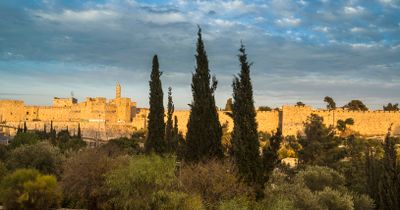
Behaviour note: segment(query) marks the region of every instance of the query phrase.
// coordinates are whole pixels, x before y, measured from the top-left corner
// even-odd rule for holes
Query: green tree
[[[36,170],[32,169],[19,169],[4,178],[1,183],[0,192],[0,200],[3,204],[6,209],[15,209],[38,210],[46,210],[58,207],[60,203],[62,196],[60,191],[55,177],[50,175],[43,175]]]
[[[296,103],[296,106],[304,107],[306,105],[302,102],[300,101]]]
[[[331,97],[327,96],[324,98],[324,102],[328,103],[327,104],[327,109],[331,110],[336,109],[336,104],[335,102]]]
[[[78,129],[77,134],[77,138],[82,139],[81,129],[80,124],[79,122],[78,124]]]
[[[258,111],[273,111],[271,110],[273,109],[268,106],[260,106],[259,108],[258,106]]]
[[[167,147],[167,151],[171,153],[176,151],[176,144],[175,140],[173,122],[174,106],[172,98],[172,89],[173,88],[169,87],[168,92],[168,96],[167,115],[167,120],[166,127],[165,136]]]
[[[148,118],[148,132],[147,139],[145,145],[145,149],[147,153],[155,152],[160,154],[166,152],[165,133],[164,113],[163,96],[163,92],[160,77],[163,73],[159,71],[159,64],[157,55],[154,55],[152,68],[151,75],[151,79],[149,83],[150,87],[150,95],[149,100],[150,108]]]
[[[265,182],[267,182],[271,176],[272,172],[280,162],[278,152],[280,148],[281,142],[282,144],[283,138],[282,133],[280,129],[277,129],[277,132],[272,135],[269,139],[269,143],[267,147],[263,149],[263,163],[265,178]],[[263,184],[265,183],[261,183],[259,184]]]
[[[233,80],[233,97],[234,101],[233,106],[233,115],[234,125],[232,135],[232,150],[234,159],[239,171],[239,175],[246,183],[258,186],[263,184],[263,174],[262,161],[259,150],[260,146],[257,129],[256,114],[254,106],[253,91],[250,76],[250,65],[247,60],[247,54],[245,53],[245,49],[243,45],[241,45],[239,57],[241,68],[239,75]]]
[[[28,130],[27,127],[26,121],[24,121],[23,128],[23,132],[26,133],[27,133]]]
[[[390,130],[385,139],[384,143],[384,147],[383,168],[383,172],[380,180],[379,189],[380,204],[380,208],[390,210],[400,210],[400,167],[397,161],[397,157],[395,145],[395,140],[390,137]]]
[[[326,127],[323,122],[323,118],[315,114],[311,114],[308,118],[308,120],[305,124],[305,128],[304,130],[305,136],[299,136],[299,142],[303,148],[298,152],[299,162],[305,164],[325,166],[334,166],[338,161],[344,157],[345,153],[344,148],[339,147],[342,143],[342,138],[336,136],[334,131],[332,127]]]
[[[34,168],[45,174],[51,174],[60,175],[61,171],[61,166],[63,158],[61,154],[59,149],[46,142],[42,142],[32,145],[25,145],[17,148],[10,152],[9,156],[7,159],[7,164],[8,168],[14,170],[20,168]]]
[[[387,106],[383,106],[383,110],[386,111],[398,111],[400,110],[399,105],[398,103],[394,104],[390,103],[389,102]]]
[[[353,118],[348,118],[345,120],[339,120],[338,119],[336,128],[340,131],[342,132],[346,131],[347,127],[347,125],[354,125],[354,121]]]
[[[358,100],[351,100],[349,103],[344,106],[344,108],[347,108],[348,110],[357,111],[368,111],[368,108],[362,101]]]
[[[216,157],[221,158],[223,155],[223,151],[221,141],[222,133],[222,129],[219,121],[217,109],[215,105],[215,100],[214,95],[217,85],[218,84],[214,76],[210,87],[210,72],[208,64],[208,59],[205,50],[200,27],[198,33],[196,63],[197,65],[196,70],[192,77],[192,88],[193,100],[190,106],[191,109],[189,119],[187,126],[188,130],[186,136],[186,144],[185,159],[189,161],[198,161]]]

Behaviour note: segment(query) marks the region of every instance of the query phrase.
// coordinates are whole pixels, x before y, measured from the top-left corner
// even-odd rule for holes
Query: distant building
[[[138,108],[136,103],[129,98],[121,97],[121,87],[118,82],[115,89],[115,99],[107,99],[103,97],[87,97],[85,101],[81,102],[74,98],[53,98],[53,106],[31,106],[25,105],[23,101],[17,100],[0,100],[0,131],[5,136],[13,136],[18,127],[22,127],[25,121],[28,129],[34,130],[40,130],[44,129],[49,130],[52,123],[54,129],[59,130],[68,128],[70,132],[76,133],[79,124],[84,138],[96,140],[107,140],[123,136],[128,137],[136,130],[147,129],[147,116],[150,109],[144,108]],[[392,135],[400,135],[400,112],[378,111],[352,111],[340,109],[334,110],[318,110],[308,106],[292,106],[284,105],[280,110],[264,111],[257,111],[258,131],[271,133],[276,131],[277,127],[281,129],[284,136],[301,134],[304,128],[304,124],[312,113],[323,117],[324,123],[328,126],[336,126],[338,120],[345,120],[353,117],[354,125],[348,126],[351,130],[365,136],[384,136],[387,132],[388,128],[392,125]],[[177,110],[173,113],[178,119],[178,124],[179,130],[185,134],[187,130],[187,124],[190,114],[190,110]],[[228,131],[231,131],[233,126],[232,118],[224,113],[224,111],[219,111],[219,118],[221,123],[228,125]]]

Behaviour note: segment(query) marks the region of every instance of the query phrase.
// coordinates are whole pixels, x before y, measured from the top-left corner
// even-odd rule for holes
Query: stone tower
[[[116,97],[117,99],[121,98],[121,87],[119,83],[120,82],[117,82],[116,89]]]

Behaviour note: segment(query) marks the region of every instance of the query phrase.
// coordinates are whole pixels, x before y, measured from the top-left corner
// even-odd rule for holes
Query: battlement
[[[126,128],[131,130],[120,130],[117,132],[128,133],[140,129],[146,129],[147,125],[149,108],[136,108],[136,102],[132,102],[130,98],[123,98],[118,93],[116,98],[107,100],[105,97],[87,97],[85,101],[79,103],[75,98],[53,98],[53,106],[26,106],[22,100],[0,100],[0,122],[12,122],[16,124],[24,122],[35,122],[38,127],[40,123],[44,124],[52,121],[59,124],[68,124],[82,122],[92,129],[94,127],[89,123],[94,123],[98,126],[102,123],[108,130],[107,125],[118,125],[117,128]],[[320,109],[315,109],[309,106],[301,106],[283,105],[281,109],[268,111],[257,111],[256,119],[258,124],[259,131],[272,133],[276,131],[277,127],[281,129],[284,136],[303,134],[305,124],[312,113],[323,117],[324,123],[328,126],[336,126],[338,120],[345,120],[351,117],[354,121],[354,125],[348,127],[364,136],[384,136],[391,125],[393,135],[400,135],[400,111],[394,111],[371,110],[367,111],[354,111],[340,108],[332,110]],[[178,120],[178,127],[181,132],[186,133],[190,112],[189,110],[176,110],[174,113]],[[226,127],[231,132],[233,128],[233,119],[224,111],[218,111],[220,123]],[[116,92],[120,93],[120,89]]]

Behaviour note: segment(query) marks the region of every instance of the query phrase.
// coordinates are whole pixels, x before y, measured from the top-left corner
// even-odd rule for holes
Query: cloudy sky
[[[92,1],[70,0],[0,0],[0,99],[22,99],[28,104],[49,105],[53,96],[68,97],[72,93],[81,101],[87,96],[114,97],[114,87],[117,80],[122,84],[123,96],[130,97],[141,106],[148,106],[148,85],[152,55],[159,55],[164,90],[172,85],[175,102],[178,108],[186,109],[191,100],[190,82],[195,63],[195,47],[197,24],[202,28],[211,71],[220,80],[216,95],[218,106],[223,106],[232,91],[231,85],[233,77],[239,70],[237,55],[241,39],[246,46],[249,58],[253,62],[252,75],[256,105],[268,105],[274,107],[301,101],[312,106],[324,107],[323,98],[328,95],[334,98],[338,104],[342,105],[352,99],[361,99],[372,108],[381,108],[382,104],[390,102],[400,103],[400,0],[198,0],[104,0]]]

